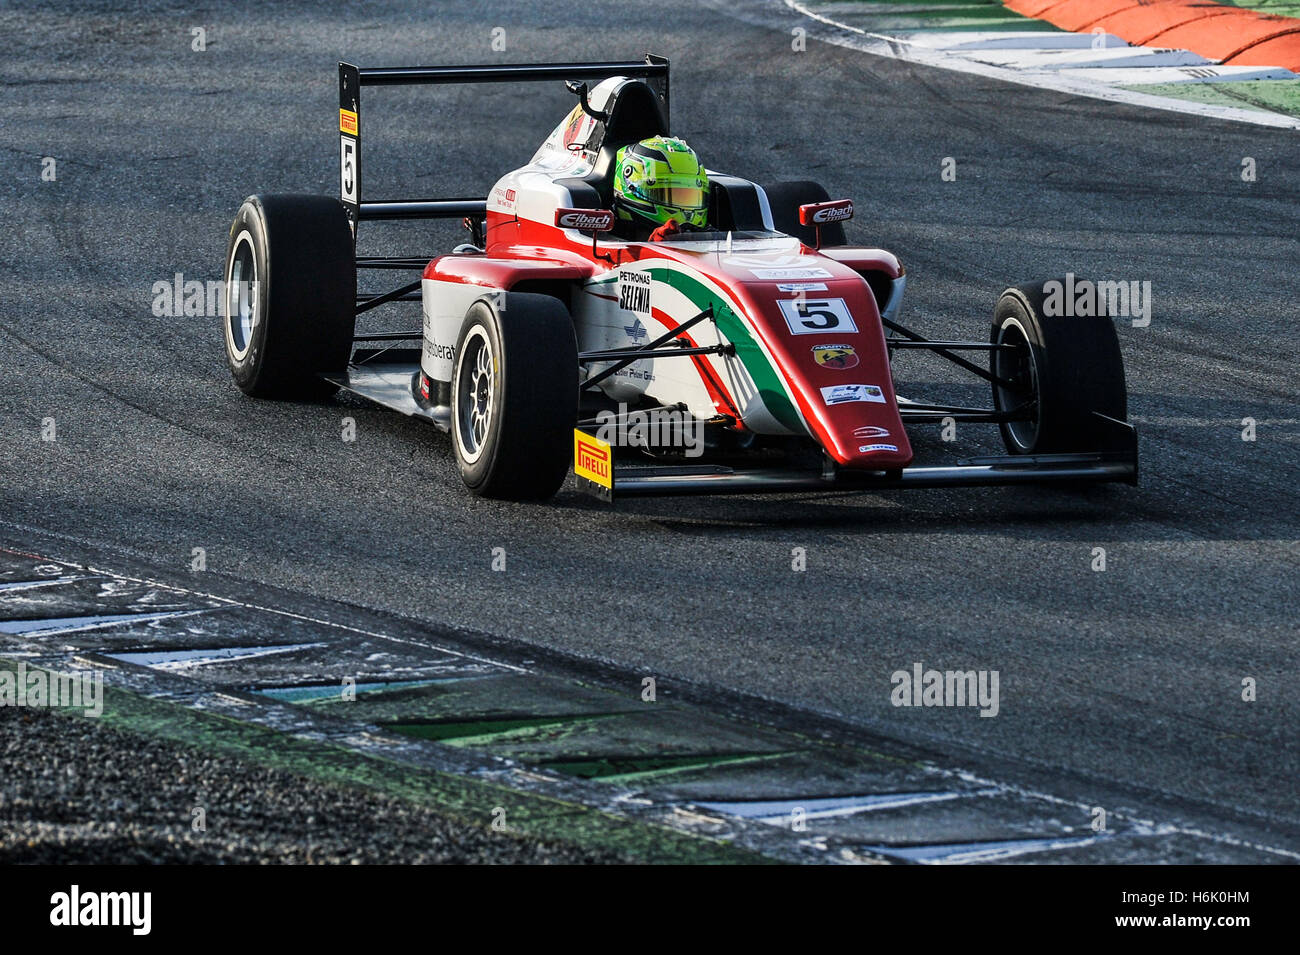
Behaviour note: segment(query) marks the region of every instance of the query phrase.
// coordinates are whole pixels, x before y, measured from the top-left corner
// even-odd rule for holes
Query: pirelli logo
[[[358,136],[358,117],[356,112],[340,108],[340,131],[354,136]]]
[[[579,488],[607,500],[611,500],[613,488],[612,465],[612,453],[610,444],[575,428],[574,437],[574,471]]]

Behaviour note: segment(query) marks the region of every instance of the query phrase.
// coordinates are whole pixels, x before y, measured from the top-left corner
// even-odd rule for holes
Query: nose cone
[[[882,326],[874,296],[859,273],[823,256],[808,256],[808,264],[787,267],[791,272],[770,279],[759,275],[732,275],[748,311],[786,381],[811,434],[840,467],[868,470],[892,470],[908,466],[914,457],[899,414]]]

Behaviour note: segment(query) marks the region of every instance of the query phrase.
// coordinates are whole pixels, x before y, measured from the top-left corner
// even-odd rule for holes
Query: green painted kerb
[[[1284,79],[1203,83],[1180,83],[1127,86],[1133,91],[1209,104],[1282,113],[1300,117],[1300,80]]]
[[[307,776],[334,785],[360,787],[433,808],[476,828],[489,829],[495,807],[503,807],[510,832],[521,836],[607,849],[641,862],[701,864],[754,864],[774,861],[730,843],[618,816],[579,804],[451,774],[407,765],[322,741],[302,739],[254,724],[155,699],[124,689],[105,687],[102,723],[109,727],[167,739],[180,744],[222,753],[253,763]],[[16,672],[16,663],[0,657],[0,668]],[[81,719],[80,711],[54,710],[66,718]]]

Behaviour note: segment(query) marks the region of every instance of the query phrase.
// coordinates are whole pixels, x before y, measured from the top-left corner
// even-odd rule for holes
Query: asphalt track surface
[[[53,532],[66,554],[116,555],[182,574],[198,546],[221,581],[343,601],[828,715],[1073,799],[1104,789],[1136,807],[1160,806],[1212,831],[1265,833],[1273,845],[1300,852],[1296,579],[1300,561],[1295,298],[1300,239],[1296,134],[1111,105],[911,65],[816,42],[793,53],[789,18],[775,11],[773,27],[734,20],[722,5],[547,2],[543,4],[262,5],[255,11],[151,5],[122,14],[106,4],[18,6],[0,14],[4,292],[0,300],[0,537],[16,546]],[[1151,326],[1120,325],[1133,418],[1142,432],[1143,486],[1081,491],[995,489],[627,502],[611,511],[568,490],[545,506],[475,501],[462,489],[445,435],[352,399],[281,405],[245,399],[229,381],[216,319],[153,316],[152,284],[173,277],[219,279],[228,223],[241,198],[253,192],[336,192],[336,62],[342,57],[365,66],[631,58],[648,49],[673,61],[673,126],[713,167],[755,179],[814,178],[859,204],[850,239],[895,250],[910,269],[905,322],[936,337],[984,336],[996,293],[1011,282],[1073,273],[1153,283]],[[377,92],[367,100],[366,189],[372,198],[483,194],[498,175],[521,163],[571,103],[560,88]],[[892,707],[890,673],[924,667],[1001,671],[1001,712],[987,720],[971,709]],[[935,362],[909,356],[898,367],[903,393],[978,400],[984,393]],[[459,239],[439,226],[372,226],[362,234],[369,250],[435,254]],[[996,436],[966,425],[954,449],[917,430],[916,446],[937,456],[998,448]],[[43,156],[57,157],[57,181],[41,181]],[[791,571],[793,547],[807,548],[807,571]],[[194,26],[207,28],[207,51],[191,50]],[[956,182],[940,179],[943,157],[957,159]],[[356,419],[357,441],[340,440],[343,417]],[[494,547],[506,548],[507,571],[491,571]],[[1242,158],[1254,158],[1258,180],[1241,180]],[[57,421],[58,441],[39,438],[46,417]],[[1241,701],[1245,677],[1257,681],[1258,700]],[[506,52],[490,48],[496,26],[505,27]],[[1241,440],[1245,417],[1256,420],[1256,441]],[[1096,547],[1106,548],[1106,571],[1092,570]]]

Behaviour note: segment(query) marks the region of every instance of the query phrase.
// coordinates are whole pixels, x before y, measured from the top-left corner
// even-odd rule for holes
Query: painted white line
[[[1098,836],[1012,840],[984,843],[949,844],[903,847],[893,847],[885,845],[869,845],[864,848],[885,855],[929,865],[985,863],[1004,860],[1031,853],[1064,849],[1074,849],[1094,844],[1110,836]]]
[[[839,817],[874,811],[902,808],[931,803],[996,794],[1001,791],[996,789],[932,792],[905,792],[843,797],[754,801],[749,802],[727,801],[695,802],[699,807],[772,825],[788,825],[793,812],[799,810],[807,820]]]
[[[1124,68],[1141,68],[1208,66],[1214,65],[1210,60],[1186,50],[1159,50],[1150,48],[1125,46],[1105,49],[994,50],[973,51],[963,54],[976,61],[1023,70],[1095,69],[1107,71]]]
[[[1106,48],[1128,46],[1125,40],[1112,34],[1081,34],[1062,31],[1050,32],[1008,31],[1004,32],[938,31],[914,32],[900,31],[896,38],[917,46],[956,52],[1025,49],[1039,50],[1062,49],[1095,49],[1099,44]]]
[[[327,647],[327,642],[310,643],[259,647],[216,648],[160,651],[130,651],[119,653],[104,653],[105,656],[124,662],[168,672],[179,672],[216,663],[239,662],[262,657],[285,654],[297,651]]]
[[[134,613],[111,615],[96,615],[73,617],[0,621],[0,633],[21,636],[45,637],[102,629],[121,625],[125,623],[150,622],[212,612],[211,608],[153,613]]]
[[[62,576],[57,578],[26,581],[17,581],[0,583],[0,592],[4,593],[55,586],[62,586],[74,582],[84,580],[99,579],[95,577],[86,575],[87,576]]]
[[[1097,69],[1083,68],[1062,70],[1062,75],[1091,82],[1101,82],[1119,85],[1218,83],[1260,80],[1285,80],[1294,78],[1294,74],[1287,70],[1275,67],[1229,66],[1215,64],[1208,66],[1196,67],[1104,68]]]

